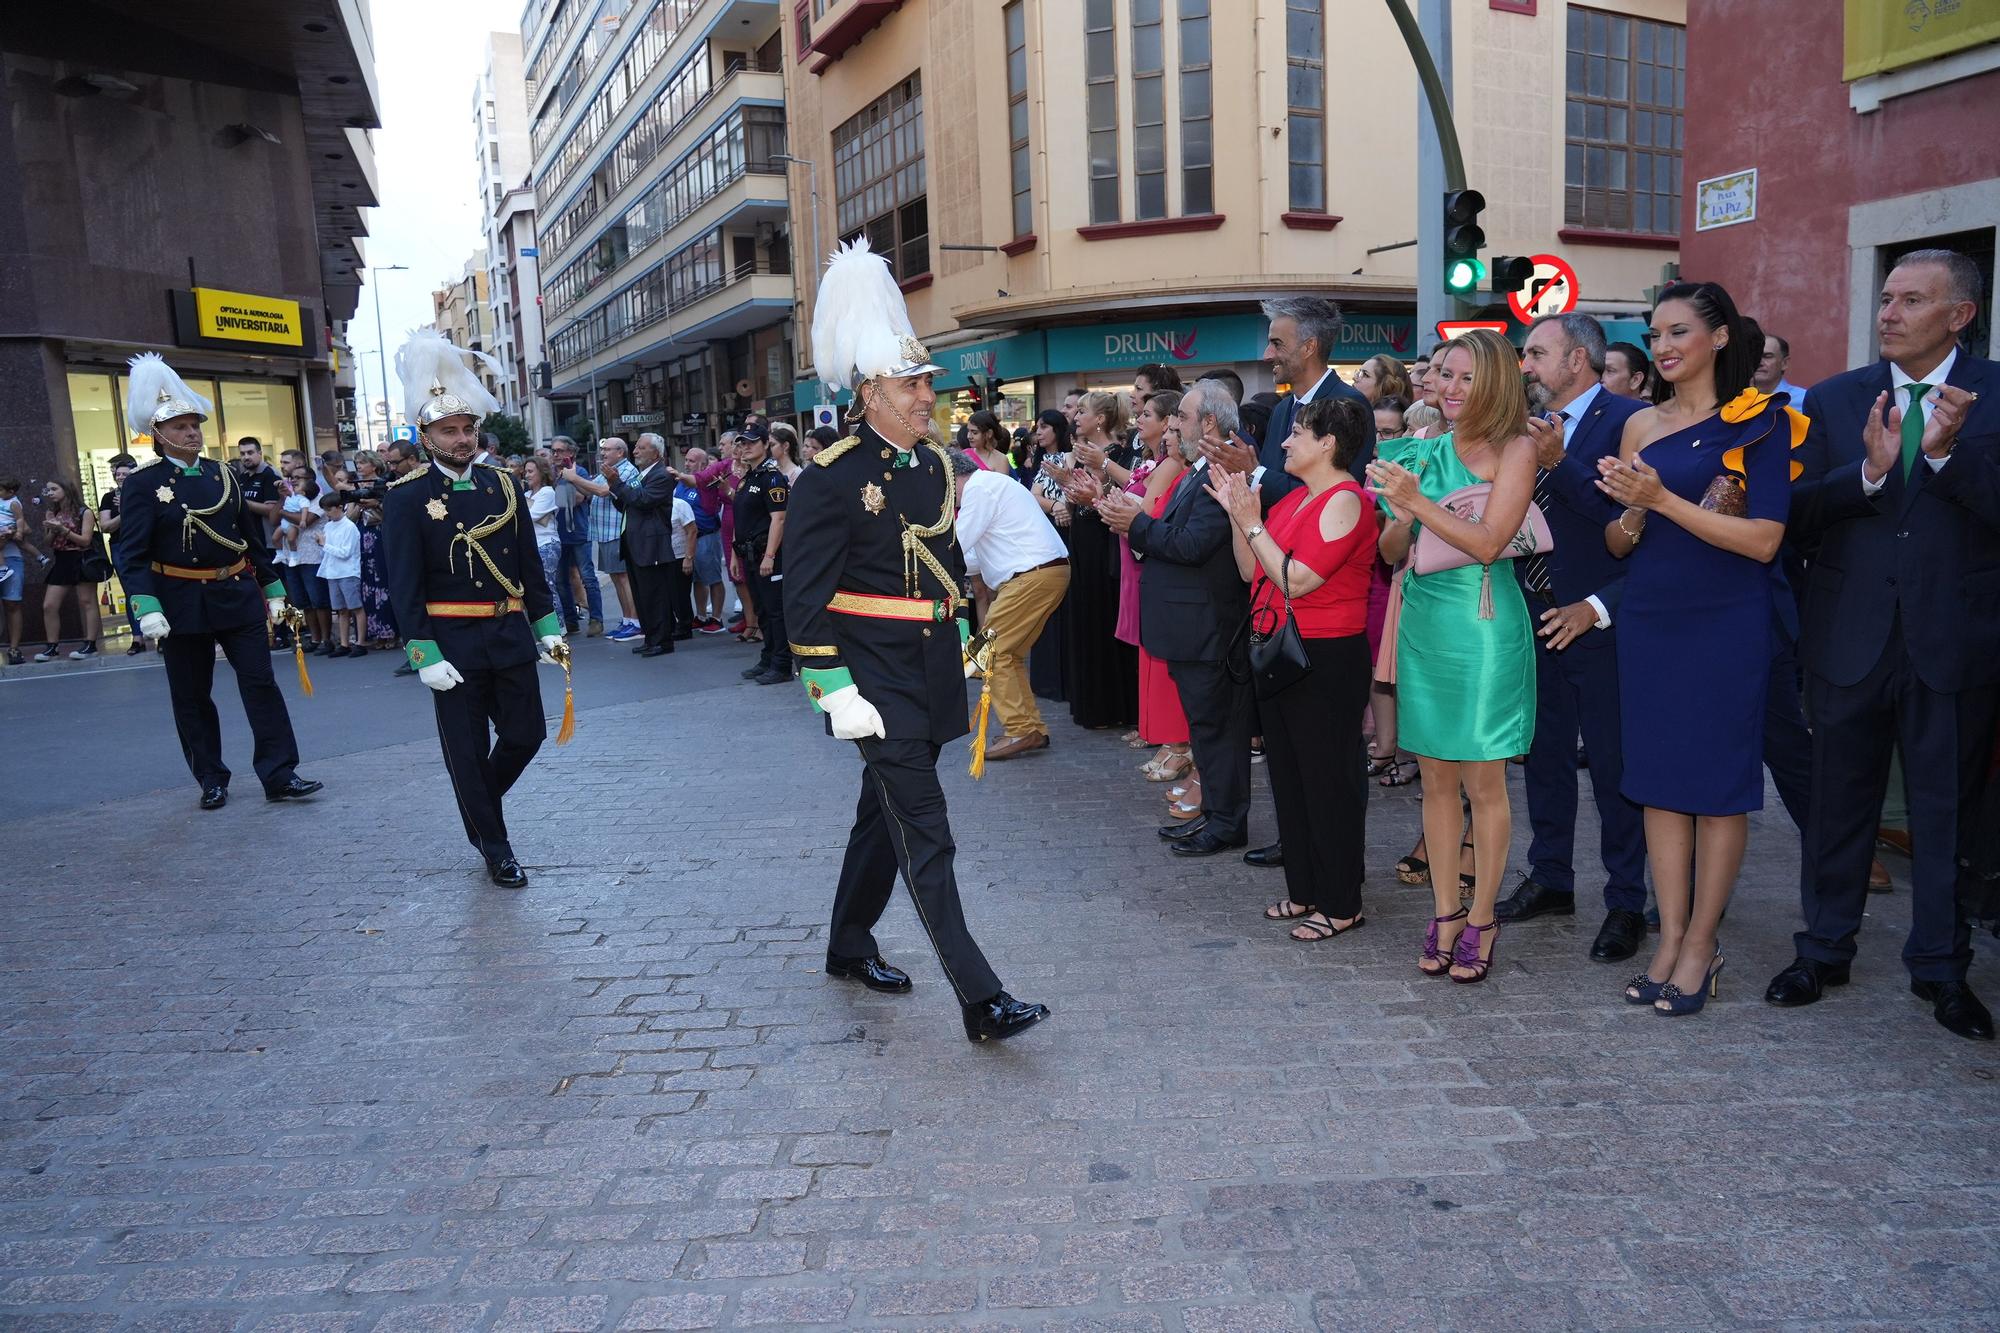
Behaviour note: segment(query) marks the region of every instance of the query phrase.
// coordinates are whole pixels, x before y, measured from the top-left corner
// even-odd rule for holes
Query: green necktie
[[[475,489],[475,485],[473,481],[468,478],[455,481],[452,484],[451,489],[455,491],[467,491]]]
[[[903,450],[897,453],[894,465],[898,468],[906,468],[912,466],[914,458],[913,451]]]
[[[1901,425],[1900,458],[1904,480],[1908,480],[1920,451],[1925,422],[1922,407],[1923,396],[1931,386],[1923,383],[1913,383],[1907,386],[1909,399]]]

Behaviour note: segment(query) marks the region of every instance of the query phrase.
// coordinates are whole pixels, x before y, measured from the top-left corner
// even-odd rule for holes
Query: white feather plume
[[[130,359],[126,420],[128,430],[135,434],[150,434],[154,424],[154,414],[164,392],[173,400],[194,405],[204,417],[213,416],[212,402],[195,393],[158,353],[145,352]]]
[[[853,389],[863,380],[885,373],[902,363],[899,338],[915,336],[902,294],[885,258],[873,252],[865,235],[840,248],[831,257],[816,294],[812,333],[815,370],[819,379],[834,389]]]
[[[424,327],[413,330],[395,356],[396,371],[403,389],[407,422],[418,424],[422,408],[433,396],[434,386],[466,402],[479,419],[500,409],[500,405],[468,365],[466,358],[475,358],[501,377],[505,372],[498,360],[482,352],[458,348],[434,328]]]

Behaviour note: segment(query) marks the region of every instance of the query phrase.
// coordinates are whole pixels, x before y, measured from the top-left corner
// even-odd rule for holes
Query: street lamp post
[[[374,281],[376,275],[396,271],[407,271],[407,266],[397,265],[377,265],[371,267],[370,276],[373,290],[378,337],[378,368],[384,400],[384,419],[382,431],[382,441],[385,448],[388,440],[390,408],[386,367],[386,355],[381,314],[379,283]]]
[[[821,241],[819,206],[816,178],[816,163],[811,159],[797,157],[787,153],[772,154],[772,160],[805,167],[808,173],[809,193],[812,221],[812,235],[807,249],[813,278],[815,305],[821,262],[817,249]]]

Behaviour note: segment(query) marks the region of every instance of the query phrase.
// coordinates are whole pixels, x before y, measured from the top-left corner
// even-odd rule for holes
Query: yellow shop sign
[[[194,287],[192,291],[195,301],[198,331],[203,338],[300,348],[305,344],[301,307],[297,302],[240,292]]]

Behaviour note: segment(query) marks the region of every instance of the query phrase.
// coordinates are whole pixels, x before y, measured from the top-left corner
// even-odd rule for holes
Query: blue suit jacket
[[[1920,679],[1932,689],[1949,693],[2000,682],[2000,366],[1961,350],[1947,382],[1981,395],[1969,411],[1950,460],[1934,472],[1920,457],[1907,480],[1893,467],[1883,490],[1871,497],[1862,491],[1863,423],[1877,395],[1889,391],[1891,379],[1887,361],[1835,375],[1807,393],[1805,411],[1812,424],[1795,457],[1805,469],[1793,487],[1790,525],[1813,555],[1803,616],[1801,654],[1806,667],[1837,687],[1857,684],[1876,666],[1899,619],[1906,656]]]
[[[1290,436],[1298,406],[1291,395],[1287,395],[1274,411],[1258,448],[1258,460],[1263,472],[1260,483],[1260,494],[1265,510],[1302,483],[1284,471],[1283,443]],[[1328,374],[1308,402],[1340,397],[1352,398],[1369,408],[1367,398],[1335,372]],[[1349,470],[1358,479],[1363,469],[1374,456],[1376,439],[1373,415],[1371,408],[1367,413],[1364,444]]]
[[[1570,440],[1563,459],[1550,474],[1551,503],[1545,511],[1555,545],[1548,558],[1552,592],[1558,605],[1569,605],[1597,595],[1615,622],[1626,562],[1612,557],[1606,546],[1605,529],[1621,513],[1619,506],[1596,487],[1599,459],[1617,454],[1626,420],[1648,404],[1600,389],[1587,407]],[[1604,635],[1586,634],[1575,642],[1578,647],[1601,647],[1612,641]],[[1525,580],[1524,561],[1513,561],[1517,575]]]

